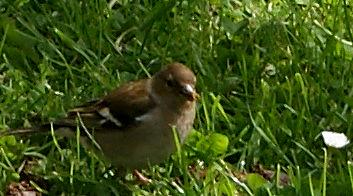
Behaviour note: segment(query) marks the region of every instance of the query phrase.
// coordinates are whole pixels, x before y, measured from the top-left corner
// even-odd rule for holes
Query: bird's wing
[[[83,123],[88,128],[98,128],[104,130],[111,130],[109,129],[117,130],[132,126],[137,123],[138,117],[143,115],[155,107],[155,103],[149,95],[147,86],[149,85],[148,78],[144,80],[140,80],[128,83],[116,89],[102,99],[97,101],[93,101],[79,107],[73,109],[68,112],[68,116],[55,122],[54,124],[64,126],[74,126],[78,125],[77,118],[79,116]]]
[[[136,125],[139,121],[139,117],[145,114],[156,106],[156,104],[150,96],[148,91],[149,79],[134,81],[121,86],[100,100],[88,102],[85,104],[70,110],[65,118],[59,119],[52,123],[54,129],[65,128],[73,129],[78,126],[85,126],[85,128],[94,129],[97,131],[111,130],[115,131],[120,130],[127,130],[124,128]],[[28,135],[35,132],[43,132],[44,133],[50,130],[51,124],[49,123],[34,127],[3,131],[0,132],[0,136],[11,135]]]

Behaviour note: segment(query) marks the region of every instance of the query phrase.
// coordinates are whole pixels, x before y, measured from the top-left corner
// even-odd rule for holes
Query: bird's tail
[[[26,136],[39,133],[46,133],[50,132],[50,126],[39,126],[41,127],[24,128],[14,129],[0,130],[0,137],[11,135],[20,136]]]
[[[59,126],[55,124],[47,124],[36,127],[30,128],[8,129],[10,130],[0,130],[0,138],[6,136],[10,135],[19,136],[30,136],[36,134],[47,134],[51,132],[53,130],[57,134],[61,136],[71,138],[76,136],[75,127],[65,126]],[[82,126],[80,127],[84,129],[83,130],[80,134],[80,140],[83,145],[88,147],[89,148],[97,149],[101,152],[101,148],[100,146],[95,140],[91,133],[88,131],[86,127]]]

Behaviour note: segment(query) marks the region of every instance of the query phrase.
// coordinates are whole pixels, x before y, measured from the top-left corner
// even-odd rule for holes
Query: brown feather
[[[146,85],[150,85],[150,79],[137,80],[139,81],[130,82],[113,91],[105,97],[104,96],[103,100],[107,105],[110,109],[110,111],[123,125],[130,124],[134,122],[136,117],[143,115],[156,106],[156,104],[149,95],[148,89],[150,88]]]

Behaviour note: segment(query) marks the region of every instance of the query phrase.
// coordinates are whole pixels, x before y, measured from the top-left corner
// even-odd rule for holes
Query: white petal
[[[246,163],[243,159],[240,163],[241,166],[244,167]]]
[[[323,131],[322,134],[324,141],[327,146],[330,146],[336,148],[341,148],[345,146],[350,142],[345,134],[341,133],[332,132],[328,131]]]

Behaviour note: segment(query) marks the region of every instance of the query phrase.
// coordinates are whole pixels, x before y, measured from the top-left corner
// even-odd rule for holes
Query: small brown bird
[[[181,141],[183,141],[190,131],[194,122],[195,114],[195,106],[198,95],[195,89],[196,79],[195,75],[189,68],[182,64],[178,63],[173,63],[156,73],[152,78],[139,80],[130,82],[121,86],[98,101],[90,102],[82,106],[69,111],[67,117],[53,122],[54,129],[58,132],[66,133],[76,130],[78,118],[82,128],[86,131],[89,130],[92,135],[85,131],[87,138],[83,139],[84,143],[92,143],[118,168],[136,169],[159,163],[166,159],[171,153],[175,151],[175,144],[172,129],[173,126],[178,133]],[[17,133],[34,131],[41,132],[50,130],[49,125],[28,129],[18,130]],[[4,134],[16,134],[16,130],[12,132],[10,131]]]

